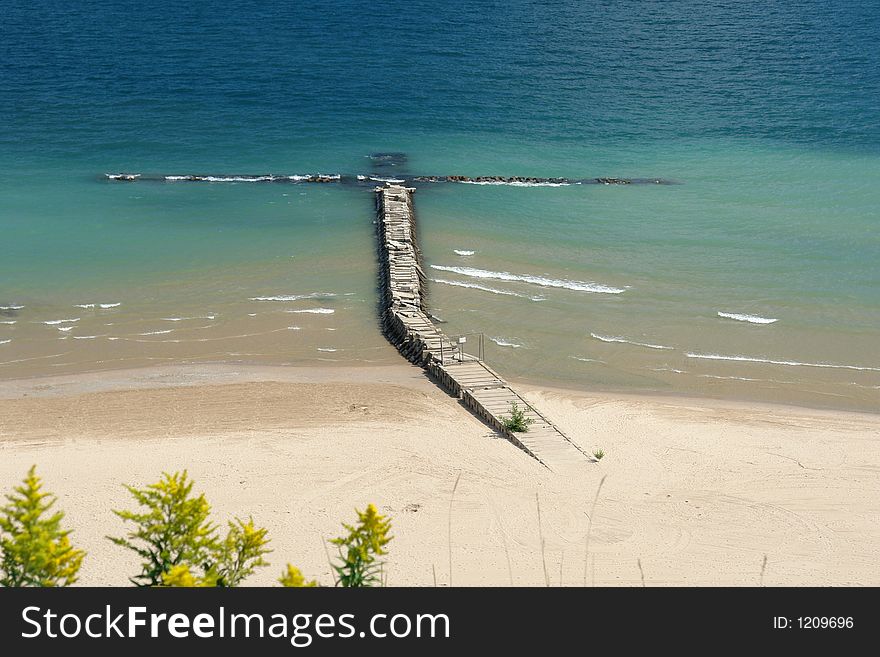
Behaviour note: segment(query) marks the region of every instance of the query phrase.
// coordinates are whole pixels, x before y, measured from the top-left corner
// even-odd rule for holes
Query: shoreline
[[[586,393],[536,385],[516,385],[586,452],[602,447],[605,458],[570,471],[552,472],[488,428],[414,366],[402,363],[391,366],[301,368],[297,367],[163,366],[118,372],[0,382],[0,490],[9,490],[34,463],[48,490],[57,495],[74,543],[88,552],[80,584],[125,586],[136,564],[103,537],[125,531],[111,510],[132,506],[121,484],[146,485],[162,473],[187,469],[214,508],[218,521],[250,516],[268,529],[274,553],[249,584],[272,585],[287,560],[327,585],[331,576],[321,537],[333,537],[354,512],[371,502],[392,517],[394,538],[388,557],[389,585],[433,586],[432,565],[442,586],[448,584],[449,512],[453,484],[460,475],[451,518],[455,585],[544,586],[541,541],[554,585],[641,585],[637,562],[643,564],[648,585],[756,585],[764,554],[768,559],[766,585],[880,584],[875,566],[880,553],[876,492],[880,487],[880,417],[866,414],[678,398]],[[605,477],[592,527],[588,576],[584,562],[587,509]],[[536,494],[542,506],[542,527],[537,526]],[[507,571],[505,551],[514,569]]]
[[[133,385],[139,388],[149,388],[151,383],[163,387],[206,385],[205,378],[217,377],[207,385],[221,385],[228,382],[274,380],[307,383],[325,383],[351,381],[384,383],[420,380],[436,386],[422,368],[400,359],[400,363],[388,364],[326,362],[319,365],[295,365],[244,363],[235,364],[224,361],[193,363],[161,364],[130,368],[89,370],[74,374],[53,374],[16,378],[0,379],[0,399],[12,399],[24,391],[43,393],[50,389],[61,394],[127,389]],[[545,390],[568,395],[590,397],[603,400],[627,400],[635,402],[666,402],[672,405],[719,406],[740,410],[751,409],[781,410],[818,415],[879,417],[880,411],[844,409],[787,402],[774,402],[748,398],[711,395],[694,395],[680,391],[654,391],[632,392],[605,388],[569,387],[539,378],[527,380],[520,377],[507,377],[510,384],[525,391]]]

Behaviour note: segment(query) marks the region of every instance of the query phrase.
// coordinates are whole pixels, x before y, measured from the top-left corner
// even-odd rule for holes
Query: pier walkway
[[[381,320],[383,332],[392,344],[409,360],[423,367],[450,393],[459,397],[470,410],[512,442],[552,470],[557,471],[586,464],[591,459],[550,421],[532,406],[479,357],[465,353],[459,344],[442,333],[433,322],[425,303],[425,280],[417,238],[412,188],[389,184],[375,189],[380,272]],[[508,416],[514,403],[533,421],[527,432],[511,432],[504,428],[503,418]]]

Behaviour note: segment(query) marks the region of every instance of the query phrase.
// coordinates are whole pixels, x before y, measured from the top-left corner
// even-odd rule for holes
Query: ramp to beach
[[[417,237],[413,198],[414,189],[393,184],[375,188],[380,274],[380,320],[384,334],[403,356],[426,369],[440,385],[459,398],[474,414],[551,470],[557,471],[586,464],[591,459],[548,419],[535,409],[496,372],[479,357],[465,353],[458,341],[453,341],[438,329],[427,310],[425,299],[426,278],[423,271]],[[526,432],[512,432],[505,428],[503,418],[509,417],[513,403],[533,421]]]

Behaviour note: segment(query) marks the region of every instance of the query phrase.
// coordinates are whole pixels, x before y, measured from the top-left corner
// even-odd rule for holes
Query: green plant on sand
[[[338,547],[340,563],[333,566],[337,576],[337,585],[344,587],[370,587],[381,583],[381,576],[384,563],[376,558],[386,554],[384,547],[393,537],[388,535],[391,525],[385,516],[380,515],[373,504],[369,504],[364,512],[356,511],[359,522],[355,525],[342,524],[348,534],[330,541]]]
[[[593,451],[593,456],[597,461],[602,459],[605,455],[605,451],[601,448],[597,449]]]
[[[11,587],[46,587],[69,586],[75,582],[85,553],[72,547],[68,538],[70,531],[61,529],[60,523],[65,513],[57,511],[48,515],[57,498],[50,493],[41,491],[42,485],[33,465],[20,486],[14,487],[14,494],[6,494],[8,504],[0,510],[0,586]]]
[[[525,412],[519,408],[516,402],[511,402],[510,417],[501,417],[502,425],[507,431],[514,432],[528,432],[529,426],[534,423],[534,419],[526,417]]]
[[[141,511],[113,511],[116,515],[135,526],[125,537],[108,537],[113,543],[131,550],[142,558],[141,573],[129,579],[138,586],[207,586],[236,587],[258,567],[269,565],[262,557],[269,552],[267,530],[255,526],[252,520],[230,522],[227,535],[221,540],[217,534],[217,526],[209,520],[210,506],[203,494],[196,497],[191,495],[193,484],[184,473],[164,474],[160,481],[143,489],[125,486],[141,507]]]

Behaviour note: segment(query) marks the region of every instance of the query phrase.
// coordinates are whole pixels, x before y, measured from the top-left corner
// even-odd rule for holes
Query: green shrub
[[[359,521],[357,525],[343,524],[349,535],[331,540],[339,549],[340,564],[334,566],[338,579],[337,584],[344,587],[369,587],[381,583],[381,575],[384,562],[379,561],[376,557],[387,554],[384,547],[393,537],[388,535],[391,525],[385,516],[380,515],[373,504],[369,504],[364,512],[356,511]]]
[[[209,520],[211,508],[203,494],[195,498],[191,494],[193,484],[184,473],[164,474],[160,481],[143,489],[125,486],[144,511],[112,511],[119,517],[134,524],[134,528],[124,537],[107,537],[114,543],[133,551],[143,559],[140,573],[129,580],[139,586],[237,586],[258,567],[268,565],[263,556],[268,553],[267,529],[255,528],[252,518],[246,523],[238,519],[230,523],[226,539],[220,540],[217,535],[217,526]]]
[[[601,460],[605,455],[605,451],[601,448],[599,448],[593,451],[593,455],[596,460]]]
[[[294,588],[317,587],[318,585],[317,580],[306,581],[300,570],[288,563],[285,570],[282,574],[278,581],[284,587]]]
[[[72,547],[69,540],[70,530],[62,530],[60,524],[64,514],[60,511],[47,515],[58,499],[50,493],[41,491],[42,485],[33,465],[20,486],[14,487],[14,493],[5,495],[8,504],[0,510],[0,585],[8,587],[23,587],[27,586],[44,587],[69,586],[75,582],[85,553]]]
[[[525,412],[519,408],[516,402],[511,402],[510,416],[501,418],[504,428],[509,431],[514,432],[527,432],[530,425],[534,423],[534,419],[525,416]]]

